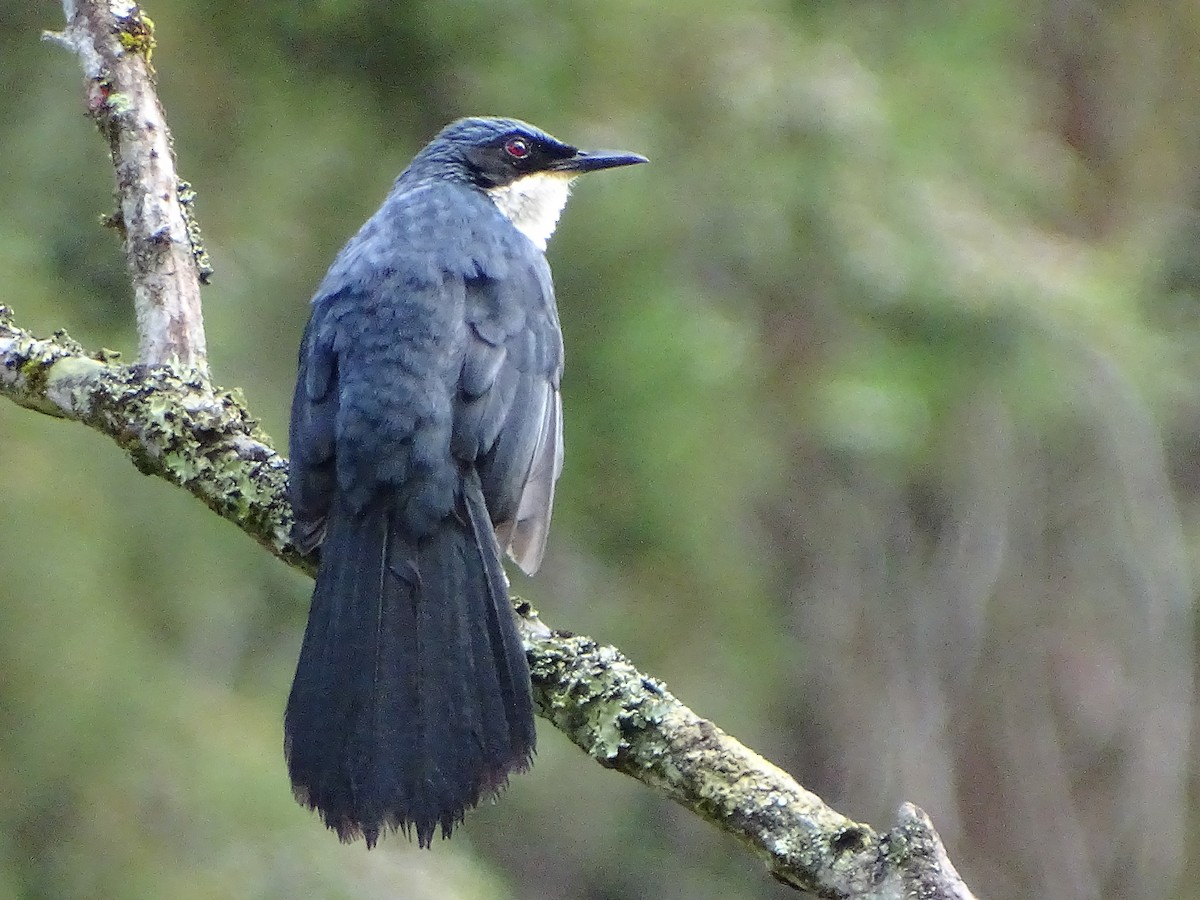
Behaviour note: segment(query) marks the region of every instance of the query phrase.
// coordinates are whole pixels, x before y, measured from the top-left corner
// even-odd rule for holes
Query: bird
[[[428,849],[438,829],[448,839],[470,809],[505,788],[510,774],[530,767],[536,743],[529,669],[509,597],[504,554],[529,575],[542,561],[563,454],[562,404],[563,343],[546,249],[577,175],[647,162],[643,155],[620,151],[583,151],[517,118],[471,117],[450,123],[412,159],[378,209],[338,253],[315,293],[301,343],[289,428],[288,496],[293,511],[292,540],[298,550],[319,559],[308,619],[284,717],[284,751],[294,795],[346,843],[362,838],[371,849],[383,834],[400,831]]]

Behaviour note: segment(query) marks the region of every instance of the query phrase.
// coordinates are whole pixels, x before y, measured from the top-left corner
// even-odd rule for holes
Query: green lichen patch
[[[133,107],[133,103],[128,94],[117,91],[108,91],[104,97],[104,107],[111,119],[128,113]],[[111,143],[113,136],[106,131]]]
[[[117,37],[119,43],[126,52],[142,56],[150,67],[153,51],[156,46],[154,21],[135,5],[129,15],[117,19],[118,28]]]
[[[199,278],[202,284],[208,284],[214,271],[203,238],[194,208],[197,194],[189,182],[180,180],[177,186],[177,195],[185,221],[185,225],[192,256],[196,264]]]

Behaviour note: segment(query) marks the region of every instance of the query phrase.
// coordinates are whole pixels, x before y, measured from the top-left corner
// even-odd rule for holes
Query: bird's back
[[[314,298],[312,316],[302,351],[291,438],[292,459],[303,461],[310,446],[333,451],[336,479],[293,480],[293,502],[309,531],[319,531],[312,520],[325,514],[335,489],[356,509],[383,490],[401,497],[415,531],[428,527],[451,511],[459,467],[472,466],[479,472],[489,513],[504,537],[518,532],[518,516],[540,534],[537,547],[523,547],[522,567],[535,569],[549,517],[553,482],[561,468],[561,414],[558,392],[563,362],[562,343],[549,270],[543,253],[505,219],[481,191],[447,181],[406,185],[402,178],[386,202],[339,254]]]

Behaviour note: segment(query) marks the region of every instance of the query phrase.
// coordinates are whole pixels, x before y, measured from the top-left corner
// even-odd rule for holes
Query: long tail
[[[420,846],[428,847],[438,826],[447,838],[466,810],[505,786],[509,773],[528,768],[536,745],[528,667],[507,596],[507,585],[477,477],[472,475],[465,484],[459,517],[448,517],[437,531],[416,541],[405,536],[393,511],[381,504],[353,517],[331,510],[305,636],[285,716],[285,752],[296,798],[320,815],[344,842],[363,836],[370,848],[387,828],[415,832]]]

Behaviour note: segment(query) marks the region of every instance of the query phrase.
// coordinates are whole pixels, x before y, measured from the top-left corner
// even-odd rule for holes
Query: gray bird
[[[467,118],[450,124],[412,160],[380,208],[341,251],[315,294],[301,349],[291,417],[289,495],[294,512],[293,540],[303,552],[321,551],[307,627],[285,715],[285,752],[295,795],[346,842],[362,836],[370,848],[387,829],[400,829],[428,848],[438,827],[447,838],[468,809],[505,786],[510,773],[528,768],[536,745],[529,671],[509,601],[503,553],[532,575],[542,560],[563,451],[560,388],[564,351],[545,248],[567,199],[571,180],[582,173],[647,161],[637,153],[581,151],[528,124],[513,119]]]

